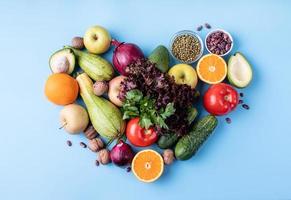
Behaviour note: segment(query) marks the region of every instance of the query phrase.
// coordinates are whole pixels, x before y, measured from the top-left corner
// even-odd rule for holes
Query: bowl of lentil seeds
[[[202,40],[198,34],[192,31],[188,30],[185,30],[175,33],[171,39],[170,44],[170,51],[173,57],[179,61],[183,63],[185,63],[190,64],[195,62],[202,56],[203,52],[204,49]]]

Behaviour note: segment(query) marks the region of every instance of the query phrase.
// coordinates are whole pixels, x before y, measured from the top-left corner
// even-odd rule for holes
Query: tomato
[[[220,84],[216,84],[209,87],[204,96],[203,103],[205,108],[210,114],[217,115],[223,115],[227,114],[233,110],[234,110],[237,105],[239,100],[239,96],[237,91],[231,86],[227,84],[223,83],[218,83]]]
[[[147,129],[143,128],[139,125],[139,118],[132,118],[127,124],[126,131],[126,135],[129,141],[134,145],[140,147],[144,147],[149,146],[156,142],[158,138],[158,135],[156,131],[152,128]]]

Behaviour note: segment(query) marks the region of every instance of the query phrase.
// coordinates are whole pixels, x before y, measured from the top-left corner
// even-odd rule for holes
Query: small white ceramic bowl
[[[178,32],[173,35],[170,41],[170,52],[173,57],[177,60],[182,63],[191,64],[195,62],[200,59],[200,58],[203,54],[204,49],[204,45],[202,40],[200,36],[196,33],[192,31],[188,30],[183,30]],[[196,56],[195,60],[188,62],[183,61],[175,57],[173,53],[172,52],[172,45],[174,41],[176,38],[177,37],[182,35],[190,35],[198,39],[199,42],[201,47],[200,50],[199,54]]]
[[[208,52],[214,54],[214,53],[209,50],[207,44],[207,38],[213,33],[219,31],[224,33],[228,35],[232,43],[231,42],[231,46],[229,50],[225,53],[221,55],[218,56],[225,56],[231,52],[233,47],[234,43],[233,39],[230,33],[222,29],[216,29],[211,31],[206,35],[205,39],[204,44],[205,42],[205,46]]]

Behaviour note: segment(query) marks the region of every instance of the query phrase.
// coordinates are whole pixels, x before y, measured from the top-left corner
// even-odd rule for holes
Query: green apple
[[[176,64],[178,65],[174,65],[169,71],[169,75],[174,77],[176,83],[179,84],[186,84],[190,86],[192,87],[190,88],[195,88],[197,84],[198,80],[197,75],[195,69],[191,66],[187,64]]]
[[[97,54],[101,54],[105,52],[109,49],[111,41],[111,37],[108,31],[104,28],[100,26],[92,26],[94,27],[90,27],[86,32],[84,36],[84,44],[86,48],[90,53]]]

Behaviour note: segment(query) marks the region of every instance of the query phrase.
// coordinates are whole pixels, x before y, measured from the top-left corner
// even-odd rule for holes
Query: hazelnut
[[[90,140],[91,140],[97,137],[98,135],[97,131],[95,129],[91,123],[84,131],[84,134],[86,137],[87,138]]]
[[[108,164],[110,161],[110,154],[109,150],[105,149],[103,149],[98,152],[99,156],[99,162],[104,165]]]
[[[163,152],[163,156],[164,162],[166,165],[169,165],[173,162],[174,158],[174,154],[172,150],[171,149],[167,149]]]
[[[104,93],[108,91],[109,86],[108,82],[104,81],[96,81],[93,86],[93,90],[95,95],[100,96],[104,94]]]
[[[73,47],[77,49],[83,49],[84,48],[84,44],[83,39],[82,37],[74,37],[71,42],[72,47]]]
[[[100,150],[104,147],[104,145],[103,141],[99,138],[94,138],[96,139],[89,140],[88,146],[90,150],[94,152],[98,152]]]

